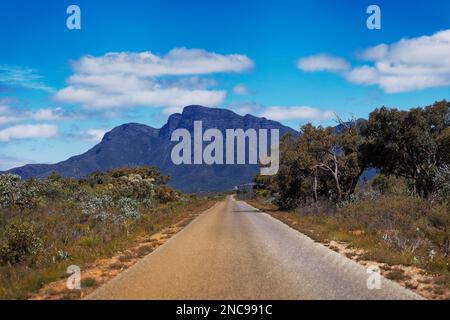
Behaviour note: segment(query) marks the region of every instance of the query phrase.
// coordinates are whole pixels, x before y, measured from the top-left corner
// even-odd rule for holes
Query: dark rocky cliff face
[[[198,192],[221,191],[230,189],[237,185],[250,182],[259,170],[258,165],[181,165],[177,166],[172,163],[170,155],[174,143],[169,141],[173,131],[179,128],[185,128],[193,135],[194,121],[202,121],[204,131],[210,128],[216,128],[222,131],[225,138],[225,129],[280,129],[280,137],[287,133],[298,134],[294,130],[277,122],[249,115],[241,116],[229,110],[196,106],[186,106],[181,114],[174,114],[170,116],[166,124],[160,129],[137,123],[128,123],[115,128],[106,134],[101,142],[85,153],[55,164],[33,164],[13,169],[8,171],[19,175],[23,178],[35,177],[43,178],[55,171],[66,177],[80,178],[94,171],[106,171],[117,167],[150,165],[160,167],[163,173],[171,176],[170,185],[185,192]]]

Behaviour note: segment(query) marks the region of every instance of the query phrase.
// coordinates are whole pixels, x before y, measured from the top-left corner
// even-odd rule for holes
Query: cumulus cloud
[[[246,86],[242,84],[238,84],[240,85],[236,85],[233,89],[233,92],[238,95],[247,95],[249,94],[249,90],[248,90],[247,86]]]
[[[4,65],[0,65],[0,85],[7,87],[18,87],[22,88],[39,90],[49,92],[53,92],[55,89],[47,85],[43,80],[43,76],[39,75],[36,70],[26,67],[20,66]]]
[[[100,142],[103,138],[105,134],[107,131],[103,129],[90,129],[83,132],[82,133],[81,137],[83,141],[90,142]]]
[[[347,70],[338,70],[343,77],[352,83],[364,85],[377,85],[388,93],[393,93],[413,91],[428,88],[450,86],[450,30],[445,30],[436,33],[430,36],[423,36],[415,38],[406,38],[391,44],[382,44],[368,48],[359,54],[359,58],[368,62],[367,64],[356,66]],[[304,71],[320,71],[320,67],[315,70],[311,66],[311,70]],[[324,71],[336,71],[330,69],[326,70],[322,69]]]
[[[335,117],[335,112],[328,110],[322,110],[308,106],[273,106],[265,109],[260,115],[264,117],[269,119],[278,121],[291,120],[329,120]]]
[[[163,56],[159,56],[150,52],[132,53],[134,52],[109,53],[100,57],[86,56],[74,63],[74,69],[77,73],[97,75],[122,74],[131,74],[142,77],[152,77],[176,75],[192,75],[231,72],[241,72],[252,68],[254,64],[247,56],[238,54],[224,55],[213,53],[200,49],[174,48],[170,52]]]
[[[5,105],[0,105],[0,126],[20,121],[20,118],[12,113],[10,107]]]
[[[67,80],[68,86],[57,92],[55,96],[57,100],[65,103],[78,104],[87,109],[113,109],[142,106],[159,107],[169,108],[173,110],[189,104],[200,104],[208,106],[216,106],[222,103],[226,95],[226,91],[209,89],[216,84],[214,80],[201,78],[202,76],[218,73],[232,73],[243,72],[253,68],[254,64],[247,56],[237,54],[223,55],[198,49],[177,48],[162,56],[147,52],[135,53],[131,52],[109,53],[101,57],[86,56],[72,63],[74,74]]]
[[[301,70],[307,72],[327,71],[328,72],[338,72],[347,70],[350,68],[350,64],[344,59],[325,54],[319,54],[299,59],[297,63],[297,67]]]
[[[67,120],[72,118],[72,116],[67,115],[62,108],[48,108],[44,109],[39,109],[35,111],[30,111],[25,114],[25,118],[29,118],[38,121],[56,121]]]
[[[58,133],[58,127],[53,125],[43,124],[31,124],[29,125],[19,125],[10,127],[0,130],[0,142],[7,142],[12,140],[23,139],[28,139],[51,138],[56,137]]]
[[[122,91],[108,92],[111,88],[100,88],[74,87],[70,86],[59,91],[56,96],[58,100],[62,102],[80,104],[84,107],[90,109],[103,109],[126,108],[134,106],[148,106],[178,108],[191,104],[200,104],[208,106],[216,106],[222,103],[226,95],[226,91],[208,90],[188,90],[174,87],[174,88],[163,89],[156,87],[134,91]]]
[[[308,106],[265,106],[261,104],[253,102],[248,102],[244,103],[236,104],[230,106],[231,110],[241,115],[250,114],[255,116],[264,117],[270,120],[280,121],[293,120],[303,120],[318,121],[329,120],[335,118],[335,112],[331,110],[324,110]]]
[[[60,108],[43,108],[35,110],[17,109],[11,107],[6,105],[0,106],[0,126],[13,123],[29,121],[55,121],[72,120],[80,118],[77,115],[68,113],[64,109]]]

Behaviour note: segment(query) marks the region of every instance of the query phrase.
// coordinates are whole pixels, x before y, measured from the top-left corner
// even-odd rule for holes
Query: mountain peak
[[[237,114],[232,111],[228,109],[220,108],[211,108],[198,105],[191,105],[184,107],[182,114],[183,118],[189,118],[193,116],[196,117],[208,116],[209,117],[220,117],[225,116],[229,117],[234,116],[238,116]]]
[[[171,133],[180,127],[193,133],[194,121],[202,121],[203,131],[214,127],[224,133],[226,129],[279,129],[281,136],[289,132],[296,133],[296,131],[277,122],[249,115],[241,116],[228,109],[210,108],[197,105],[191,105],[185,107],[182,113],[176,113],[169,116],[167,122],[160,130],[144,124],[136,123],[127,123],[119,126],[106,133],[102,141],[87,152],[56,164],[46,165],[30,165],[9,170],[9,172],[16,173],[25,178],[31,177],[46,178],[53,170],[65,177],[81,178],[95,171],[104,171],[125,166],[131,167],[148,165],[160,167],[163,173],[171,176],[170,185],[187,192],[206,191],[223,191],[238,185],[250,182],[259,170],[258,165],[198,165],[194,166],[186,165],[174,165],[170,156],[173,145],[171,141]]]
[[[107,141],[119,136],[140,134],[154,136],[158,134],[159,130],[150,126],[138,123],[127,123],[121,125],[114,128],[110,131],[106,133],[102,141]]]

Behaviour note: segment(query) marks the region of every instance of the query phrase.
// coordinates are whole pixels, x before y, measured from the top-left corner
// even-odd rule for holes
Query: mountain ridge
[[[106,133],[99,143],[84,153],[70,157],[66,160],[53,164],[28,164],[24,166],[8,170],[2,173],[12,173],[20,175],[24,179],[32,177],[44,178],[54,171],[65,177],[81,178],[95,171],[105,171],[124,166],[134,167],[148,165],[159,167],[163,174],[172,176],[169,185],[186,192],[200,192],[223,191],[240,184],[250,182],[259,170],[259,165],[174,165],[170,158],[170,153],[174,143],[169,140],[173,131],[180,128],[186,129],[192,134],[194,121],[202,121],[203,130],[214,128],[218,129],[224,134],[226,129],[280,129],[280,137],[287,133],[298,134],[298,132],[278,122],[249,115],[241,116],[228,109],[211,108],[195,105],[185,106],[182,113],[176,113],[169,116],[167,122],[159,129],[140,123],[126,123],[116,127]]]

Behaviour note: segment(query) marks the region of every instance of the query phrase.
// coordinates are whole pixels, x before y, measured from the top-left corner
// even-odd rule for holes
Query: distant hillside
[[[186,106],[181,114],[177,113],[170,116],[167,122],[162,128],[158,129],[142,124],[132,123],[122,125],[115,128],[106,134],[101,142],[85,153],[55,164],[32,164],[7,171],[19,175],[23,178],[35,177],[43,178],[55,171],[66,177],[80,178],[94,171],[106,171],[117,167],[150,165],[160,167],[163,173],[171,176],[170,186],[186,192],[215,191],[221,191],[230,189],[237,185],[250,182],[259,170],[258,165],[174,165],[171,160],[170,155],[174,143],[170,142],[170,138],[173,131],[179,128],[184,128],[193,133],[194,121],[202,121],[204,130],[211,128],[217,128],[225,135],[225,130],[240,128],[245,130],[250,128],[259,129],[280,129],[280,137],[287,133],[297,134],[296,131],[277,122],[249,115],[241,116],[229,110],[196,106]]]

